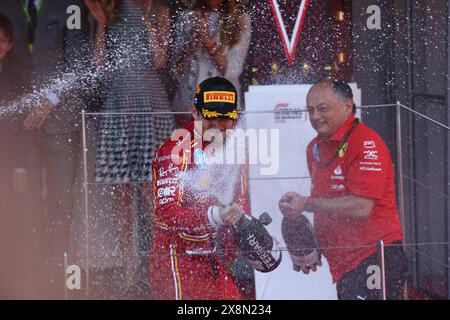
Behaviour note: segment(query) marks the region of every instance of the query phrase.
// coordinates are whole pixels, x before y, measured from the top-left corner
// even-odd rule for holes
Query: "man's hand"
[[[44,122],[48,117],[49,113],[53,110],[54,106],[48,99],[45,99],[41,104],[36,107],[29,113],[24,122],[24,125],[27,130],[33,130],[40,129],[40,128]]]
[[[284,217],[294,217],[300,214],[304,211],[306,204],[307,201],[307,197],[303,197],[298,194],[294,192],[288,192],[283,195],[283,196],[279,201],[279,208]]]
[[[291,258],[293,262],[293,270],[297,272],[301,271],[306,274],[310,274],[309,273],[311,269],[314,273],[316,271],[318,266],[322,266],[321,257],[318,251],[319,250],[314,250],[309,254],[305,256],[301,257],[297,256],[292,256],[291,254]]]
[[[26,191],[27,187],[28,178],[27,177],[27,172],[24,170],[15,170],[13,174],[12,181],[14,190],[18,193],[23,193]]]
[[[235,203],[223,208],[221,207],[219,210],[219,214],[224,224],[229,225],[234,225],[241,218],[244,213],[242,208],[239,204]]]

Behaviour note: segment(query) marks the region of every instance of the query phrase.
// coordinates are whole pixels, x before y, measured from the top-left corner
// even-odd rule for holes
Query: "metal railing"
[[[84,228],[86,243],[86,297],[89,298],[89,288],[90,278],[89,273],[91,256],[90,255],[90,245],[89,210],[89,185],[93,183],[88,183],[87,154],[87,133],[86,116],[119,115],[189,115],[191,112],[149,112],[127,113],[91,113],[82,111],[83,166],[84,211],[85,224]],[[450,131],[450,127],[440,122],[397,102],[396,104],[387,104],[360,106],[358,109],[385,108],[395,108],[396,114],[396,148],[397,168],[399,195],[399,213],[402,227],[405,231],[405,194],[403,178],[413,179],[404,175],[404,171],[402,157],[402,126],[401,111],[405,110]],[[377,244],[380,258],[380,264],[382,272],[382,299],[386,299],[385,268],[384,254],[386,245],[381,241]],[[241,114],[260,114],[290,112],[307,112],[307,109],[300,109],[292,110],[282,110],[240,111]],[[421,245],[420,243],[404,243],[403,246],[414,246]],[[283,179],[306,179],[310,177],[286,177]],[[423,185],[428,188],[438,193],[442,196],[449,198],[444,194],[440,193],[429,186]],[[440,243],[444,245],[450,245],[447,243]],[[67,262],[67,257],[65,257],[65,262]]]

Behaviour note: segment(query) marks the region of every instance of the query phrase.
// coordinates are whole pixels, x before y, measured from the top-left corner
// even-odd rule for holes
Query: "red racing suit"
[[[208,221],[208,209],[212,206],[219,204],[212,196],[197,199],[193,193],[184,185],[178,174],[182,172],[187,172],[198,167],[194,162],[194,148],[198,145],[194,138],[193,127],[193,122],[185,128],[185,134],[177,141],[168,140],[158,149],[152,164],[153,179],[154,215],[155,225],[153,243],[149,260],[149,275],[152,292],[154,299],[193,299],[197,300],[212,299],[242,299],[241,295],[234,281],[228,271],[227,265],[234,261],[235,253],[238,248],[230,227],[225,225],[215,229]],[[249,214],[247,168],[240,171],[239,183],[235,188],[233,201],[242,205],[245,212]],[[179,157],[174,163],[172,155],[174,148],[183,146]],[[202,151],[208,146],[203,142]]]

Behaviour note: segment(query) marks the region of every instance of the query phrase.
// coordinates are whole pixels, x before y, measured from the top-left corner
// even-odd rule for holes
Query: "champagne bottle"
[[[321,255],[318,243],[314,235],[312,226],[306,217],[302,215],[298,218],[292,218],[284,217],[282,221],[282,235],[287,247],[290,256],[294,266],[301,266],[306,257],[315,254],[319,254],[319,261]]]
[[[275,270],[281,262],[282,256],[281,251],[279,251],[276,243],[261,221],[248,215],[244,214],[233,227],[235,238],[241,251],[253,267],[258,271],[265,273]],[[265,213],[265,221],[270,220]]]

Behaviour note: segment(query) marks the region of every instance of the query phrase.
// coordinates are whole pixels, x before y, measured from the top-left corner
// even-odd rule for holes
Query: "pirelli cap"
[[[199,111],[203,118],[208,119],[216,119],[218,118],[235,120],[238,119],[237,106],[237,91],[233,84],[227,79],[219,77],[213,77],[205,80],[196,88],[194,100],[194,104],[198,111]]]

